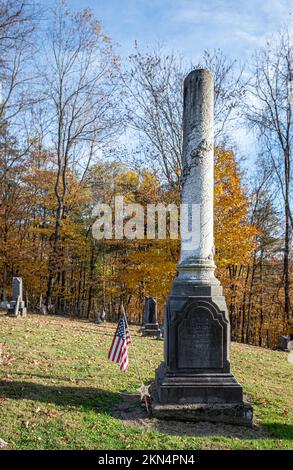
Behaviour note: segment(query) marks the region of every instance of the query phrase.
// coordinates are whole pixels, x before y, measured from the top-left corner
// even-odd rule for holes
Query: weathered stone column
[[[221,285],[214,275],[215,267],[213,257],[213,186],[214,182],[213,169],[213,77],[208,70],[201,69],[192,71],[184,80],[183,149],[183,170],[182,203],[189,205],[191,210],[193,204],[200,215],[192,231],[191,242],[186,230],[182,230],[181,251],[177,277],[174,281],[166,307],[164,333],[164,361],[156,372],[156,381],[151,390],[151,407],[153,415],[159,418],[205,421],[214,421],[250,425],[252,421],[252,407],[243,400],[242,388],[230,371],[229,345],[230,341],[230,327],[227,308]],[[192,226],[192,209],[188,217],[190,226]],[[181,212],[181,227],[184,226]]]
[[[183,232],[181,238],[181,253],[179,267],[181,277],[209,283],[214,271],[213,252],[214,248],[213,231],[213,192],[214,174],[213,157],[214,153],[213,142],[213,133],[214,95],[213,78],[209,70],[201,69],[192,72],[187,76],[184,82],[183,144],[183,170],[181,203],[189,205],[189,214],[192,214],[191,209],[192,205],[197,205],[199,213],[199,226],[195,227],[198,232],[191,243],[185,241]]]

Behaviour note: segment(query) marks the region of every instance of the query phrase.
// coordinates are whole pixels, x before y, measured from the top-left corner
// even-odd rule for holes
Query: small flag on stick
[[[141,395],[141,400],[144,400],[147,412],[149,413],[148,398],[149,397],[148,388],[144,384],[142,378],[133,343],[131,339],[130,333],[128,328],[128,324],[126,316],[123,305],[121,305],[121,314],[119,319],[117,328],[108,355],[108,359],[116,363],[120,363],[120,369],[122,372],[126,372],[128,368],[129,364],[128,359],[128,353],[127,348],[128,344],[132,345],[138,376],[141,382],[141,386],[139,390]]]
[[[125,315],[124,309],[122,307],[122,312],[119,319],[116,331],[108,355],[108,359],[116,363],[120,364],[120,368],[121,372],[126,372],[129,367],[127,346],[131,343],[131,340]]]

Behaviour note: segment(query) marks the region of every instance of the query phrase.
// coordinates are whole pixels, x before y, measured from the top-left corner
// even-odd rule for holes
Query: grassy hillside
[[[115,328],[114,324],[98,325],[86,322],[55,317],[30,316],[24,319],[7,318],[0,315],[0,342],[4,343],[0,371],[0,438],[8,443],[7,449],[293,449],[293,365],[287,362],[287,354],[239,344],[232,344],[231,359],[233,372],[244,387],[246,396],[254,406],[256,426],[252,429],[223,425],[161,422],[147,417],[136,396],[129,395],[139,387],[132,351],[130,349],[130,368],[126,374],[120,373],[118,366],[107,361],[107,354]],[[163,342],[139,337],[137,327],[131,329],[143,375],[146,382],[153,380],[155,369],[162,359]]]

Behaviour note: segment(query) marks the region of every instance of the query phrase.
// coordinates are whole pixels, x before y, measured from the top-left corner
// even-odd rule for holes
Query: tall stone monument
[[[166,307],[164,334],[164,361],[156,372],[156,380],[151,389],[151,405],[153,416],[159,418],[234,423],[248,426],[252,424],[252,407],[243,398],[242,388],[230,371],[230,360],[229,353],[230,331],[228,312],[220,283],[214,276],[213,203],[213,186],[214,182],[213,143],[214,87],[212,74],[205,69],[191,71],[184,81],[183,146],[183,170],[181,203],[190,207],[194,204],[199,208],[200,220],[196,228],[197,232],[191,241],[181,232],[181,251],[177,277],[174,281]]]

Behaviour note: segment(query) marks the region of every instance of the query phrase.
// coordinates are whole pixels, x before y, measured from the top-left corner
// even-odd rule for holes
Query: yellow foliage
[[[216,253],[216,264],[220,267],[224,265],[235,264],[244,264],[249,262],[254,246],[254,239],[257,232],[256,227],[251,224],[249,220],[249,216],[250,202],[247,197],[241,182],[241,175],[234,154],[231,150],[224,150],[216,147],[215,152],[215,176],[214,199],[214,211],[215,225],[214,230]]]

